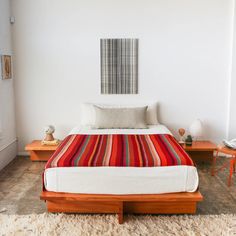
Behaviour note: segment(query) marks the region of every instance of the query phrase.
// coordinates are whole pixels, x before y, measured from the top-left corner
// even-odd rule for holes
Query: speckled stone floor
[[[0,211],[5,208],[4,214],[21,214],[42,213],[46,211],[44,202],[39,199],[39,197],[42,187],[41,183],[42,181],[42,171],[46,162],[31,162],[28,157],[16,157],[10,164],[0,171]],[[221,214],[236,213],[236,183],[233,183],[231,187],[229,188],[226,183],[228,174],[227,170],[224,171],[217,176],[213,177],[210,174],[210,164],[198,164],[199,175],[200,179],[200,191],[204,197],[204,201],[199,204],[198,207],[197,214]],[[236,179],[235,175],[233,179]]]

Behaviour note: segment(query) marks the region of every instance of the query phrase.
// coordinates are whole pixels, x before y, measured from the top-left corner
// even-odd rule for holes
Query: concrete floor
[[[42,189],[42,172],[44,168],[45,162],[31,162],[28,157],[16,157],[10,164],[0,171],[0,211],[5,208],[7,210],[2,213],[5,214],[22,214],[41,213],[46,212],[45,203],[38,198]],[[210,176],[210,164],[199,164],[198,166],[200,181],[200,191],[204,197],[204,201],[198,205],[198,214],[207,214],[236,213],[236,184],[234,184],[229,188],[226,183],[228,172],[226,170],[215,177]]]

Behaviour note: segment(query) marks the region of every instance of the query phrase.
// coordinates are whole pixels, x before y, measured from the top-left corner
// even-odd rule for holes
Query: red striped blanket
[[[61,167],[90,166],[114,166],[125,167],[129,166],[136,167],[171,166],[176,165],[193,165],[193,161],[178,143],[173,136],[166,134],[135,135],[134,135],[113,134],[111,135],[70,135],[65,138],[53,155],[46,164],[46,168]]]

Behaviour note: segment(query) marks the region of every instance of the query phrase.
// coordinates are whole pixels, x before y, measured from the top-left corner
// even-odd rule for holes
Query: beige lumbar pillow
[[[95,117],[95,121],[94,128],[102,129],[123,128],[129,129],[134,128],[147,128],[146,117],[147,106],[143,107],[129,108],[104,108],[97,106],[94,105]]]

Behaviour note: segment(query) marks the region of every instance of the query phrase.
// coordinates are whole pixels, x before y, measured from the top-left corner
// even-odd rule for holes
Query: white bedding
[[[92,129],[88,126],[84,126],[78,127],[73,128],[70,134],[172,134],[168,128],[166,126],[162,125],[150,125],[149,124],[148,129]]]
[[[49,191],[59,192],[78,193],[103,194],[156,194],[176,192],[194,192],[198,187],[199,180],[197,170],[194,166],[169,166],[167,167],[59,167],[46,169],[44,174],[45,188]],[[69,134],[172,134],[164,125],[154,125],[146,129],[101,129],[95,130],[88,127],[75,127]]]

